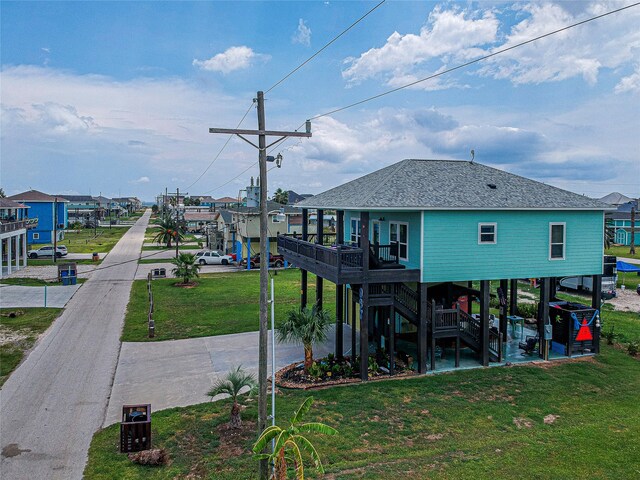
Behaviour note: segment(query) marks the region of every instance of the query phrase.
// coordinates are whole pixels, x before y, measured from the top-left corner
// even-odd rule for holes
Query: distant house
[[[599,199],[601,202],[617,207],[628,203],[634,201],[634,199],[617,192],[613,192]]]
[[[118,205],[124,209],[130,214],[142,208],[142,202],[136,197],[119,197],[111,199],[115,202],[119,204]]]
[[[12,272],[27,266],[27,231],[36,228],[38,223],[38,218],[29,218],[28,211],[30,207],[6,198],[0,198],[0,277],[11,274]]]
[[[631,222],[631,211],[633,207],[635,209],[634,244],[639,247],[640,243],[640,213],[638,213],[638,200],[632,200],[628,202],[620,205],[619,204],[615,212],[608,212],[606,215],[607,220],[611,220],[614,231],[614,243],[630,247],[631,241],[631,233],[632,229]]]
[[[23,204],[29,207],[29,214],[30,218],[38,218],[38,223],[36,227],[27,231],[28,236],[27,241],[28,244],[53,243],[56,233],[58,242],[64,238],[64,231],[67,227],[68,223],[68,217],[67,206],[69,202],[62,197],[55,197],[36,190],[30,190],[7,198]]]
[[[326,245],[322,235],[311,241],[304,232],[302,238],[278,234],[278,252],[301,269],[301,307],[308,304],[307,271],[316,275],[315,303],[322,307],[324,280],[336,284],[336,356],[342,356],[342,325],[345,319],[352,327],[351,351],[360,353],[360,378],[368,379],[368,356],[375,355],[379,364],[394,372],[396,355],[422,372],[527,360],[518,344],[532,342],[537,356],[544,359],[598,352],[600,293],[595,287],[590,306],[577,307],[554,300],[556,278],[575,275],[592,276],[596,286],[603,271],[603,240],[604,214],[610,207],[604,203],[474,162],[407,159],[297,203],[305,224],[312,209],[321,218],[326,210],[336,211],[336,242]],[[509,321],[517,322],[518,278],[540,278],[541,282],[537,328],[509,328]],[[500,316],[494,320],[489,314],[490,281],[500,288]],[[479,310],[472,312],[472,298],[479,298]],[[577,326],[571,317],[572,311],[580,320]],[[563,320],[550,321],[562,312]]]
[[[288,197],[287,197],[289,205],[293,205],[298,203],[303,200],[312,196],[311,194],[299,194],[294,191],[288,189],[287,193]]]
[[[70,223],[79,222],[83,223],[87,221],[92,220],[96,217],[98,206],[98,201],[90,195],[69,195],[65,194],[63,195],[58,195],[58,198],[63,198],[69,201],[67,205],[68,218]]]

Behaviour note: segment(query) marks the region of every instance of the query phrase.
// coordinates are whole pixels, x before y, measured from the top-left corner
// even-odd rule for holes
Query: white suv
[[[232,257],[228,255],[224,255],[217,251],[199,251],[195,257],[195,261],[201,265],[214,264],[228,265],[233,261]]]
[[[53,255],[54,247],[50,245],[44,246],[37,249],[28,251],[28,257],[34,259],[41,257],[50,257]],[[67,255],[68,253],[66,246],[62,245],[58,245],[56,249],[55,257],[59,258]]]

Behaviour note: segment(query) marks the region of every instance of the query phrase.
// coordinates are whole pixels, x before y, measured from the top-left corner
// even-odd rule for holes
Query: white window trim
[[[34,232],[32,238],[35,240],[39,240],[40,238],[39,233]]]
[[[478,225],[478,243],[479,245],[483,245],[496,244],[497,242],[497,223],[495,222],[479,222]],[[481,238],[481,234],[482,236],[481,230],[483,226],[493,226],[494,228],[493,237],[494,235],[494,240],[492,241],[482,241]]]
[[[349,239],[350,242],[358,244],[361,237],[361,228],[362,226],[360,217],[351,217],[349,222],[350,226]],[[352,225],[353,220],[357,222],[357,227],[355,231],[355,233],[353,229],[353,223]],[[355,235],[355,243],[353,239],[352,239]]]
[[[402,225],[406,225],[407,236],[406,249],[406,257],[399,256],[399,260],[409,261],[409,223],[400,221],[389,221],[389,246],[392,242],[391,237],[391,224]],[[400,228],[398,228],[397,232],[399,237]],[[398,255],[400,255],[400,248],[398,248]],[[399,246],[401,244],[398,240]]]
[[[566,240],[566,222],[549,222],[549,260],[551,261],[566,260],[566,247],[567,249]],[[563,237],[562,241],[563,249],[563,257],[552,257],[552,245],[553,247],[552,238],[552,231],[553,227],[558,225],[563,226]]]

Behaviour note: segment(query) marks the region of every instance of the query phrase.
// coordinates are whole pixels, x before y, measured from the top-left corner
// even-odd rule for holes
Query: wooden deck
[[[420,269],[386,269],[364,268],[363,261],[364,257],[362,249],[346,245],[326,246],[306,241],[290,236],[278,235],[278,251],[289,263],[330,281],[337,285],[370,283],[371,284],[383,284],[403,282],[420,282]],[[381,260],[386,261],[389,254],[382,245],[377,247],[382,255]]]

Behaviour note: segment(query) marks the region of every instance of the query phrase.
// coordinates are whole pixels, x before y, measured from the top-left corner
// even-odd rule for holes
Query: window
[[[33,238],[34,240],[38,240],[40,237],[39,238],[39,233],[33,233]]]
[[[390,243],[395,242],[399,243],[399,258],[402,260],[408,260],[408,223],[400,222],[390,222],[390,233],[389,237],[390,239]]]
[[[359,218],[352,218],[351,221],[351,225],[350,240],[353,245],[359,245],[360,243],[360,237],[361,223]]]
[[[565,260],[565,242],[566,240],[565,223],[549,223],[549,235],[550,239],[549,258],[551,260]]]
[[[497,223],[478,223],[478,244],[497,244]]]

